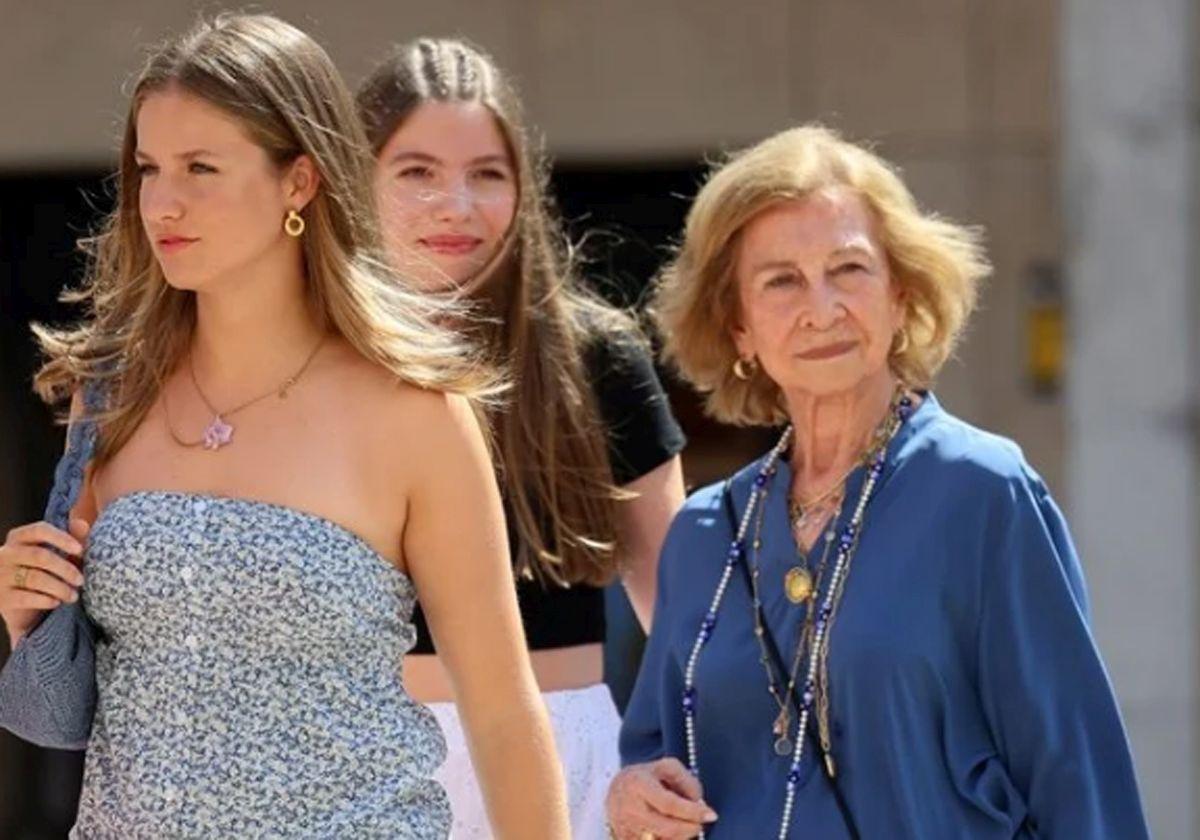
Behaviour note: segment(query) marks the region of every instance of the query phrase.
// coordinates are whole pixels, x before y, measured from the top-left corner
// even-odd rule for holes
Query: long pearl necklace
[[[894,410],[895,422],[891,424],[885,442],[872,457],[853,514],[837,538],[837,553],[826,592],[818,609],[807,660],[797,731],[786,781],[785,798],[777,840],[787,840],[797,786],[800,780],[806,730],[815,699],[816,681],[821,651],[835,606],[835,599],[840,596],[851,558],[857,546],[866,508],[884,468],[889,442],[912,412],[913,402],[905,393],[897,402]],[[691,650],[685,669],[682,699],[688,766],[695,778],[700,778],[696,722],[698,693],[695,684],[696,669],[701,651],[713,634],[722,602],[737,563],[746,557],[746,538],[755,510],[765,500],[770,479],[780,458],[790,443],[793,429],[790,425],[769,453],[754,480],[748,504],[728,551],[722,574]],[[698,837],[704,840],[705,834],[702,828]]]

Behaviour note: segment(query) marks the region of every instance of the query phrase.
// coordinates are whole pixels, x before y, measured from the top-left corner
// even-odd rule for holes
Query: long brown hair
[[[142,102],[151,93],[175,86],[231,114],[280,167],[308,154],[320,173],[319,191],[302,212],[306,222],[303,244],[309,301],[317,315],[365,357],[393,371],[400,379],[425,387],[487,400],[498,390],[492,368],[459,337],[439,325],[448,305],[403,289],[384,259],[369,187],[371,157],[355,113],[352,96],[323,49],[301,31],[271,16],[230,14],[207,21],[152,51],[134,87],[121,150],[115,208],[97,235],[82,243],[91,258],[83,287],[64,296],[87,306],[87,319],[71,329],[33,328],[48,359],[35,378],[36,390],[49,402],[59,401],[84,384],[99,383],[107,397],[97,461],[104,463],[127,441],[151,407],[163,383],[182,358],[191,340],[195,319],[195,294],[168,286],[139,219],[136,119]]]
[[[511,515],[520,538],[516,559],[518,573],[564,584],[579,582],[602,584],[612,580],[620,553],[617,524],[617,502],[631,496],[615,487],[605,432],[582,360],[589,342],[617,330],[637,340],[634,322],[581,287],[576,258],[558,223],[548,193],[548,164],[525,124],[516,92],[491,57],[476,47],[459,40],[422,38],[395,48],[358,89],[357,100],[371,146],[376,156],[413,109],[428,101],[480,103],[490,109],[508,145],[517,178],[518,202],[515,218],[497,256],[470,287],[483,316],[482,338],[493,362],[505,366],[513,380],[512,403],[493,415],[502,477]]]

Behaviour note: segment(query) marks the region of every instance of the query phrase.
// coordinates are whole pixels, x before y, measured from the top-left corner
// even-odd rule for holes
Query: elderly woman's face
[[[741,358],[756,358],[765,373],[786,392],[796,391],[820,396],[849,391],[886,372],[894,334],[902,323],[903,311],[873,217],[863,200],[855,192],[841,188],[820,191],[802,199],[776,205],[757,216],[743,228],[735,265],[740,311],[734,338]]]

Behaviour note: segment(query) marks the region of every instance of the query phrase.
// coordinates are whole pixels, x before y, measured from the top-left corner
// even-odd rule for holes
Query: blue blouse
[[[1125,730],[1091,631],[1082,571],[1061,513],[1015,444],[953,418],[928,394],[891,443],[885,467],[867,512],[829,644],[830,720],[838,786],[858,834],[865,838],[1117,838],[1131,840],[1148,836]],[[770,695],[753,630],[752,600],[745,576],[734,571],[713,634],[700,654],[695,677],[700,782],[719,819],[706,833],[713,840],[773,836],[779,829],[790,757],[776,756],[771,728],[779,709]],[[732,535],[721,482],[694,493],[674,520],[663,548],[653,629],[621,733],[621,760],[628,765],[671,755],[687,765],[681,697],[684,666],[720,576]],[[787,600],[781,582],[798,558],[786,511],[791,469],[782,461],[766,501],[759,564],[764,617],[789,666],[805,611]],[[852,838],[821,760],[811,726],[790,828],[793,837]],[[741,520],[761,459],[736,473],[728,484],[735,516]],[[845,516],[858,496],[866,472],[860,468],[849,478]]]

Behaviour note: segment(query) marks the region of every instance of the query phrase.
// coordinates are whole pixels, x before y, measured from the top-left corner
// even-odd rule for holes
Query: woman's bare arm
[[[644,631],[649,632],[653,611],[659,555],[670,523],[684,502],[684,490],[680,457],[676,456],[627,485],[623,488],[638,493],[638,498],[619,504],[619,526],[625,550],[622,578],[631,603]]]
[[[564,784],[546,711],[531,669],[518,610],[499,492],[481,432],[468,404],[460,398],[429,394],[419,409],[423,440],[410,448],[415,458],[403,546],[407,567],[417,589],[437,650],[447,668],[495,835],[501,838],[569,838],[569,830]]]

